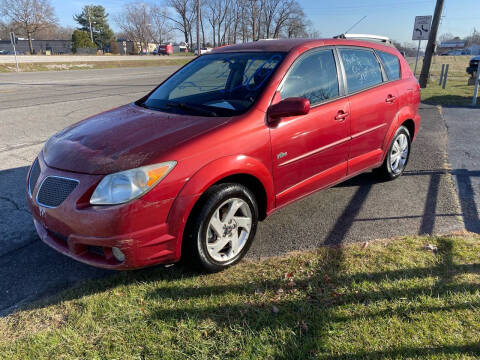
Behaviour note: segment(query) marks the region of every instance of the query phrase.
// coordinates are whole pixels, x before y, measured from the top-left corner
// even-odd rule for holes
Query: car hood
[[[92,174],[107,174],[138,167],[152,163],[176,147],[221,125],[226,122],[229,118],[204,117],[180,115],[153,111],[131,104],[99,114],[68,127],[50,138],[45,145],[43,152],[44,159],[48,166],[68,171]],[[180,160],[167,158],[163,160]]]

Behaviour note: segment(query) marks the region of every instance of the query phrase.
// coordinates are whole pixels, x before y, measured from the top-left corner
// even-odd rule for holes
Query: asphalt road
[[[18,305],[58,291],[84,280],[104,276],[109,272],[83,265],[57,253],[46,246],[37,238],[24,198],[25,179],[28,167],[40,150],[44,141],[53,133],[92,114],[138,99],[174,69],[169,67],[121,69],[13,74],[0,74],[0,316],[14,311]],[[250,258],[278,255],[294,250],[314,248],[322,244],[336,244],[426,233],[446,233],[463,228],[462,215],[451,176],[445,169],[447,140],[445,123],[436,107],[422,106],[421,113],[423,120],[421,132],[414,146],[408,170],[403,177],[393,182],[378,182],[370,172],[330,189],[319,192],[276,213],[260,225],[256,240],[249,253]]]
[[[443,113],[448,129],[448,146],[449,162],[452,168],[452,172],[459,195],[466,230],[473,232],[480,233],[480,149],[478,142],[478,136],[480,128],[480,109],[466,108],[443,108]]]
[[[160,60],[165,59],[183,59],[186,57],[181,55],[159,56],[147,55],[149,56],[133,55],[126,56],[118,55],[103,56],[91,55],[55,55],[51,56],[35,55],[18,55],[17,60],[21,63],[67,63],[90,62],[99,62],[122,61]],[[0,55],[0,64],[15,64],[15,55]]]

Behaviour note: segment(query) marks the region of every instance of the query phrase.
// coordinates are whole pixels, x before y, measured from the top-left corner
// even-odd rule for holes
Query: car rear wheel
[[[381,167],[375,170],[378,175],[383,179],[392,180],[397,178],[403,174],[409,159],[411,146],[411,140],[409,131],[405,126],[401,126],[394,135],[393,139],[384,162]]]
[[[210,272],[220,271],[240,261],[249,249],[255,236],[258,222],[258,208],[255,197],[251,191],[243,185],[230,183],[216,185],[211,188],[203,195],[201,204],[194,216],[193,220],[186,233],[186,249],[190,254],[189,259],[196,265]]]

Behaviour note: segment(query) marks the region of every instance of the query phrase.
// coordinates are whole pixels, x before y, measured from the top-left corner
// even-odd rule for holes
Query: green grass
[[[79,62],[61,63],[20,63],[19,66],[21,72],[52,71],[77,70],[96,69],[118,68],[133,67],[171,66],[181,66],[191,61],[193,57],[184,56],[186,58],[176,59],[160,58],[156,60],[136,60],[114,61],[103,61],[95,62],[89,61],[78,63]],[[15,72],[16,70],[15,64],[0,64],[0,72]]]
[[[406,237],[389,241],[375,241],[366,246],[359,244],[336,248],[323,247],[316,251],[291,254],[282,258],[273,258],[257,262],[244,262],[222,273],[206,275],[195,274],[176,266],[119,273],[107,279],[89,282],[0,320],[0,359],[324,359],[478,359],[480,355],[480,238],[472,235],[439,237]],[[438,246],[437,252],[423,249],[427,243]]]
[[[421,90],[421,98],[423,102],[435,105],[452,106],[471,106],[474,90],[473,81],[469,81],[470,77],[466,72],[471,56],[435,56],[432,61],[429,81],[426,88]],[[449,70],[445,90],[439,84],[442,64],[449,64]],[[422,62],[420,59],[417,70],[417,75],[419,75],[421,70]],[[413,71],[414,68],[414,59],[409,62]],[[480,98],[477,102],[480,107]]]

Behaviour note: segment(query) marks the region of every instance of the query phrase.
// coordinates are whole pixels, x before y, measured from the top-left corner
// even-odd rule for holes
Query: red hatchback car
[[[409,159],[410,147],[421,123],[418,113],[420,89],[408,65],[397,49],[382,44],[342,39],[307,40],[290,39],[257,42],[220,48],[197,58],[176,72],[146,96],[136,102],[97,115],[66,128],[49,139],[30,169],[27,180],[27,198],[38,234],[45,243],[74,259],[99,267],[114,269],[129,269],[177,262],[182,257],[210,271],[216,271],[238,262],[248,250],[254,238],[258,223],[276,210],[298,199],[373,168],[384,178],[393,179],[401,175]]]

